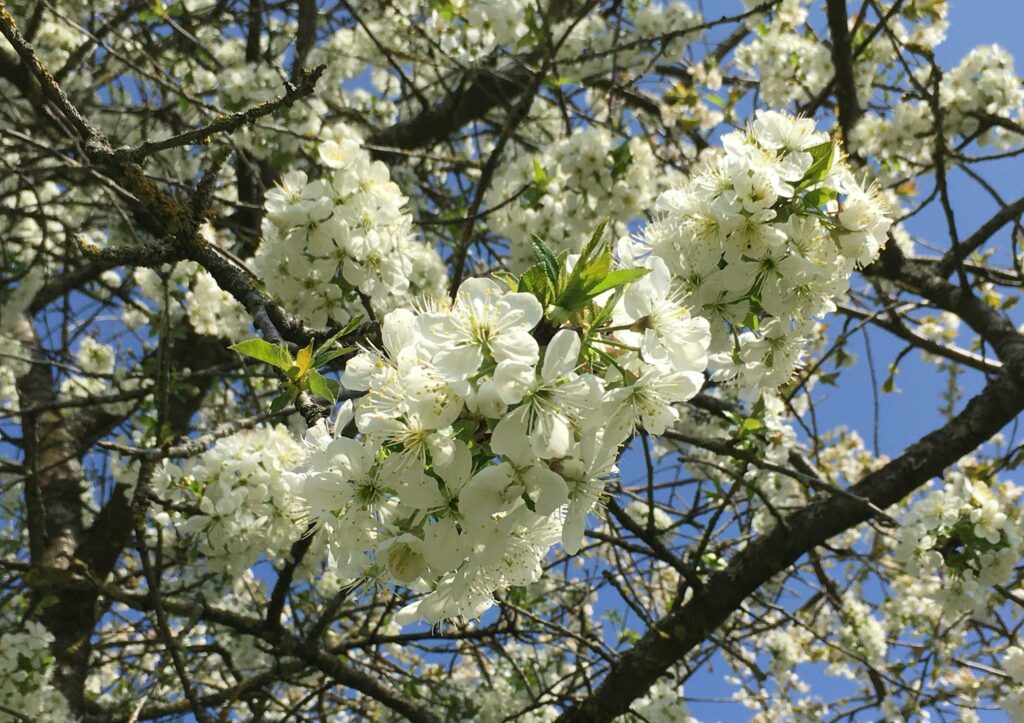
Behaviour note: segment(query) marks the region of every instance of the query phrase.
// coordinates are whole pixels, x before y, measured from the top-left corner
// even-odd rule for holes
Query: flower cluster
[[[755,13],[746,20],[749,28],[756,33],[753,41],[736,49],[737,68],[757,81],[761,100],[773,107],[784,107],[792,102],[806,104],[818,97],[834,75],[829,48],[807,25],[809,1],[805,0],[785,0],[772,9],[772,19]],[[872,86],[886,69],[899,66],[887,33],[899,38],[901,43],[921,48],[932,48],[944,39],[947,26],[945,0],[917,0],[903,3],[879,3],[879,12],[885,13],[887,32],[875,32],[870,21],[859,19],[856,26],[861,30],[854,39],[855,54],[852,68],[858,98],[867,99],[872,96]],[[760,4],[757,0],[744,0],[749,10]]]
[[[223,337],[233,341],[244,338],[251,329],[251,323],[247,314],[241,304],[229,293],[220,288],[216,281],[209,273],[199,269],[194,275],[191,286],[185,293],[185,307],[190,324],[198,334]]]
[[[992,146],[999,150],[1005,150],[1023,142],[1020,134],[986,121],[983,116],[993,116],[1018,121],[1024,114],[1024,94],[1019,76],[1015,75],[1012,55],[998,45],[974,48],[958,66],[944,75],[939,83],[939,102],[943,112],[942,130],[946,138],[976,136],[979,144]],[[857,126],[852,138],[859,153],[878,159],[883,171],[898,178],[917,167],[931,165],[934,143],[922,143],[921,139],[935,137],[934,120],[928,102],[921,100],[905,100],[896,104],[886,116],[867,112]],[[930,88],[930,68],[919,73],[918,82]]]
[[[718,380],[736,379],[743,389],[773,388],[787,381],[802,355],[805,337],[812,330],[814,318],[834,308],[831,299],[846,290],[853,269],[875,259],[892,222],[875,188],[861,186],[839,156],[839,147],[824,134],[815,131],[814,121],[760,110],[748,129],[723,136],[724,151],[710,156],[684,186],[666,191],[657,202],[662,215],[647,227],[633,254],[651,252],[662,259],[689,295],[687,301],[698,313],[714,322],[712,367]]]
[[[893,556],[913,579],[944,579],[944,584],[935,586],[931,595],[950,616],[967,611],[982,613],[990,604],[992,587],[1009,580],[1024,548],[1024,530],[1015,504],[1022,490],[1010,483],[985,484],[957,471],[942,488],[932,492],[915,504],[902,519]]]
[[[598,501],[615,469],[618,448],[638,424],[658,435],[678,417],[672,404],[694,397],[703,382],[709,336],[706,321],[691,318],[670,294],[668,269],[655,258],[646,270],[609,270],[610,248],[594,261],[604,269],[603,279],[631,278],[614,289],[592,284],[593,307],[573,313],[558,304],[543,305],[534,291],[513,290],[489,279],[467,279],[452,302],[435,301],[418,312],[398,308],[382,320],[382,350],[366,349],[348,363],[341,383],[351,392],[364,394],[355,405],[347,402],[335,427],[342,430],[354,422],[355,437],[332,437],[322,426],[309,434],[310,458],[295,481],[321,529],[331,564],[342,577],[378,576],[430,593],[403,610],[400,620],[476,617],[493,604],[494,590],[528,584],[540,576],[540,562],[557,540],[570,555],[581,546],[586,516]],[[556,278],[566,290],[587,282],[592,260],[585,254]],[[517,290],[536,282],[539,265],[519,280]],[[572,296],[567,290],[555,298],[566,305]]]
[[[321,329],[331,323],[344,325],[353,317],[365,313],[364,298],[377,315],[407,304],[419,294],[442,295],[446,277],[442,262],[434,250],[413,239],[411,216],[403,210],[408,200],[391,179],[383,163],[372,160],[354,136],[323,142],[319,147],[319,159],[332,173],[326,178],[310,181],[302,170],[286,173],[279,186],[267,193],[262,243],[251,264],[266,282],[268,288],[287,308]]]
[[[115,372],[116,354],[114,348],[90,336],[82,339],[75,354],[75,359],[80,373],[65,378],[61,384],[61,395],[70,398],[87,398],[102,394],[110,387],[110,377]]]
[[[489,217],[492,229],[510,242],[508,266],[515,271],[522,271],[533,263],[531,241],[534,235],[542,237],[554,251],[576,253],[602,218],[611,218],[622,232],[626,223],[640,216],[653,203],[656,193],[657,159],[644,139],[616,140],[608,129],[592,126],[552,143],[536,155],[523,155],[497,173],[485,200],[494,211]]]
[[[1014,723],[1024,722],[1024,649],[1012,644],[1006,649],[1003,659],[1003,667],[1005,671],[1012,680],[1013,685],[1003,699],[1001,705],[1010,715]]]
[[[49,683],[53,662],[50,646],[54,638],[39,622],[25,621],[23,631],[9,632],[0,635],[0,706],[3,710],[20,712],[25,719],[46,723],[62,723],[70,719],[65,698]]]
[[[181,261],[174,264],[166,264],[159,269],[137,268],[131,273],[137,288],[136,304],[124,307],[123,322],[131,328],[143,326],[164,312],[164,307],[173,324],[184,317],[196,333],[236,340],[244,337],[251,330],[251,318],[240,303],[229,293],[221,288],[210,274],[193,261]],[[203,223],[198,230],[199,237],[204,243],[230,251],[226,234],[218,234],[211,224]],[[107,283],[114,289],[121,284],[116,276]]]
[[[232,576],[240,575],[255,563],[261,555],[273,559],[282,556],[303,530],[302,521],[304,515],[301,504],[287,484],[289,477],[283,473],[301,463],[305,457],[305,449],[285,427],[275,426],[241,431],[221,439],[209,450],[189,460],[182,466],[167,463],[154,478],[154,489],[160,497],[170,503],[155,516],[159,524],[176,529],[177,533],[192,541],[203,555],[209,569]]]
[[[738,49],[736,55],[739,68],[754,77],[758,77],[760,97],[769,105],[779,107],[792,102],[805,103],[814,98],[833,75],[829,49],[821,43],[777,21],[772,23],[764,33],[753,42]]]
[[[581,19],[569,18],[558,25],[554,31],[557,37],[566,36],[558,54],[574,77],[582,78],[607,72],[614,68],[620,71],[642,65],[649,57],[644,50],[648,43],[656,42],[666,58],[676,59],[683,57],[684,52],[696,36],[682,31],[701,24],[703,18],[685,2],[679,0],[669,3],[638,3],[632,18],[632,27],[617,24],[601,13],[589,13]]]

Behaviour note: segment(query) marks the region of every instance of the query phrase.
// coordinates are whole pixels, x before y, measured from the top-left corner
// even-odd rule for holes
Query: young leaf
[[[234,345],[228,348],[239,353],[264,362],[286,371],[292,367],[294,363],[289,352],[283,347],[274,345],[262,339],[250,339]]]
[[[552,282],[544,268],[541,264],[536,264],[526,271],[519,279],[517,290],[521,292],[532,293],[538,300],[542,306],[546,306],[552,299],[554,295],[554,288]]]
[[[511,291],[515,291],[518,289],[519,279],[515,274],[505,271],[495,271],[492,275],[496,280],[502,283]]]
[[[804,198],[804,205],[808,208],[818,208],[824,205],[828,202],[837,198],[837,194],[834,190],[825,188],[820,188],[806,194]]]
[[[611,151],[612,161],[613,159],[612,178],[617,179],[626,172],[633,159],[629,142],[625,141],[622,145]]]
[[[622,286],[632,282],[648,274],[650,269],[638,268],[632,269],[617,269],[606,274],[603,280],[589,290],[591,297],[596,296],[608,290]]]
[[[542,189],[544,189],[549,181],[550,177],[547,171],[540,162],[539,160],[534,159],[533,164],[533,182]]]
[[[273,414],[281,411],[294,401],[298,394],[298,388],[288,383],[271,403],[270,410]]]
[[[339,357],[350,353],[356,350],[356,347],[346,347],[339,349],[329,350],[317,355],[314,359],[314,367],[318,368],[322,367],[331,361]]]
[[[329,384],[327,380],[321,374],[315,370],[310,370],[308,376],[308,380],[310,391],[334,403],[336,400],[335,392]]]
[[[578,264],[586,262],[597,247],[610,220],[606,216],[600,223],[588,242],[584,247],[580,255]]]
[[[557,297],[556,303],[567,310],[574,311],[585,306],[592,296],[590,289],[600,282],[607,274],[610,266],[610,251],[606,248],[604,253],[592,260],[586,261],[582,258],[578,261]]]
[[[812,163],[797,188],[805,188],[820,181],[826,176],[832,165],[835,147],[835,145],[831,140],[808,149],[812,157]]]
[[[350,320],[344,327],[333,335],[317,348],[314,360],[314,366],[319,367],[325,362],[321,360],[321,356],[330,350],[333,345],[341,338],[354,332],[364,319],[364,315],[357,315]]]
[[[764,426],[761,420],[753,417],[749,417],[744,419],[740,426],[740,432],[745,433],[752,432],[762,428]]]
[[[298,368],[298,374],[299,378],[304,378],[309,372],[313,364],[313,348],[311,341],[307,346],[298,351],[295,363]]]
[[[551,250],[539,236],[533,235],[532,240],[532,248],[534,256],[538,261],[553,284],[557,283],[559,272],[559,268],[557,260]]]

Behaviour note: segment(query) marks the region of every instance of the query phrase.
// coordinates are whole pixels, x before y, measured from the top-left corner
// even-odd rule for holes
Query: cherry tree
[[[240,720],[582,721],[801,720],[981,720],[992,710],[1024,722],[1024,535],[1016,422],[1024,404],[1024,343],[1014,309],[1024,278],[1024,201],[999,170],[1024,153],[1024,88],[1006,49],[982,44],[948,68],[935,55],[948,32],[946,0],[750,0],[716,3],[645,0],[0,0],[0,595],[0,719],[39,721]],[[899,427],[932,429],[891,455],[879,450],[879,409],[912,374],[939,403],[887,406]],[[833,395],[875,418],[861,430],[820,410]],[[979,223],[961,196],[982,193],[991,209]]]

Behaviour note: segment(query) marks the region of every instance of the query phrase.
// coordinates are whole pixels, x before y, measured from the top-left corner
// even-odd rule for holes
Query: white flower
[[[547,348],[539,377],[530,366],[514,361],[500,362],[495,371],[494,382],[502,399],[509,404],[520,402],[519,406],[500,420],[494,430],[491,443],[492,450],[519,464],[524,464],[534,456],[546,459],[563,456],[568,453],[573,443],[573,418],[581,411],[595,407],[600,394],[598,383],[593,375],[576,375],[581,341],[574,330],[561,330],[555,334]]]
[[[425,342],[434,351],[433,362],[444,378],[454,381],[466,380],[476,373],[485,358],[493,358],[496,362],[513,361],[535,366],[539,353],[537,343],[529,333],[542,318],[543,311],[535,296],[525,293],[508,293],[496,282],[479,278],[466,280],[459,288],[455,302],[450,310],[426,313],[419,317],[419,330]]]
[[[561,536],[562,548],[570,555],[578,552],[583,538],[586,517],[597,503],[609,479],[617,470],[615,463],[618,451],[617,441],[605,439],[601,432],[585,436],[578,446],[575,455],[560,461],[557,467],[570,487],[568,504]]]
[[[608,424],[609,433],[621,440],[626,439],[638,421],[650,434],[660,435],[679,418],[679,412],[673,405],[693,398],[699,392],[704,380],[703,374],[693,372],[665,372],[652,367],[631,385],[611,390],[605,395],[605,404],[610,420]]]

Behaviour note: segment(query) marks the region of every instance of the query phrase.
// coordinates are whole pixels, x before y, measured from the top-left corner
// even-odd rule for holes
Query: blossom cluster
[[[0,709],[20,712],[25,718],[42,723],[62,723],[70,719],[65,698],[50,683],[53,659],[50,649],[54,637],[40,623],[29,620],[24,622],[24,630],[0,633]]]
[[[521,272],[533,263],[531,242],[534,235],[541,237],[556,252],[576,253],[602,218],[611,218],[621,233],[629,221],[640,216],[653,204],[657,191],[657,161],[649,145],[641,138],[618,140],[606,128],[591,126],[552,143],[536,154],[526,154],[507,164],[497,173],[485,198],[489,207],[495,209],[489,216],[491,229],[510,242],[508,265],[513,271]]]
[[[518,0],[402,0],[386,4],[378,13],[365,16],[366,34],[357,34],[361,56],[383,61],[383,53],[369,39],[375,35],[402,38],[408,50],[423,56],[441,53],[447,61],[466,65],[543,44],[548,36],[557,39],[557,57],[565,64],[561,66],[574,80],[602,73],[613,67],[623,70],[646,62],[650,43],[660,41],[661,52],[668,58],[679,58],[693,38],[682,31],[700,24],[702,17],[684,2],[636,4],[629,24],[616,23],[602,13],[589,13],[580,18],[554,8],[550,14],[551,26],[545,29],[541,15],[529,1]],[[424,91],[430,93],[432,84],[426,82]]]
[[[540,575],[540,562],[556,541],[571,555],[580,548],[586,519],[614,472],[619,447],[638,425],[658,435],[678,417],[673,404],[693,397],[703,384],[709,334],[706,321],[694,318],[669,295],[667,268],[654,258],[645,274],[622,291],[607,290],[595,297],[596,308],[613,307],[587,325],[553,324],[565,309],[550,304],[547,311],[533,292],[514,290],[487,278],[464,281],[453,302],[434,300],[418,311],[395,309],[382,320],[383,349],[365,349],[347,364],[341,384],[362,397],[345,405],[335,428],[355,427],[355,436],[332,436],[322,426],[309,434],[310,457],[295,481],[322,533],[330,561],[340,577],[376,576],[429,593],[401,612],[400,620],[476,617],[493,604],[494,590],[531,583]]]
[[[89,336],[82,339],[75,354],[75,359],[80,373],[69,376],[61,381],[61,396],[68,398],[88,398],[102,394],[110,387],[110,377],[115,373],[116,353],[114,348]]]
[[[277,187],[267,193],[261,244],[252,261],[253,269],[265,280],[268,290],[290,310],[320,329],[332,323],[342,325],[367,311],[363,300],[367,300],[376,315],[407,304],[419,295],[443,295],[446,276],[441,259],[433,249],[413,238],[411,216],[404,210],[407,200],[380,161],[372,161],[355,136],[351,133],[321,143],[318,150],[321,163],[331,171],[328,177],[311,181],[303,171],[288,172]]]
[[[614,69],[620,72],[634,68],[646,62],[649,57],[645,50],[649,43],[657,43],[665,58],[681,58],[688,45],[697,37],[684,31],[701,24],[702,16],[682,0],[668,3],[650,3],[638,5],[632,17],[632,26],[623,26],[611,21],[601,13],[589,13],[578,22],[573,17],[555,28],[556,37],[566,36],[559,53],[565,64],[560,66],[572,73],[573,77],[584,78]]]
[[[892,223],[876,188],[859,183],[840,156],[839,148],[827,135],[816,131],[814,121],[760,110],[749,128],[723,136],[723,151],[709,156],[684,186],[668,190],[658,198],[659,219],[647,226],[633,254],[652,253],[664,260],[687,294],[687,303],[713,322],[712,365],[717,380],[735,379],[743,389],[773,388],[787,381],[800,359],[815,318],[834,308],[832,299],[846,290],[852,270],[875,259]]]
[[[983,116],[993,116],[1017,121],[1024,116],[1024,93],[1020,78],[1014,71],[1013,57],[997,44],[972,49],[959,65],[942,76],[938,86],[939,103],[942,110],[942,132],[946,138],[977,136],[977,142],[1002,151],[1018,145],[1024,140],[1019,133],[985,121]],[[858,152],[878,159],[882,165],[882,170],[895,177],[901,176],[915,167],[931,165],[934,143],[922,143],[921,139],[935,137],[935,123],[929,103],[922,100],[904,100],[895,104],[886,116],[868,112],[858,123],[852,139]],[[918,82],[930,88],[930,68],[918,73]]]
[[[215,279],[194,261],[181,261],[174,264],[165,264],[160,269],[136,268],[131,274],[136,286],[135,303],[123,309],[122,318],[127,327],[136,328],[151,322],[166,312],[172,324],[185,319],[197,334],[222,337],[234,341],[244,338],[251,331],[251,318],[241,304],[228,292],[220,288]],[[198,230],[198,236],[203,242],[229,251],[229,238],[223,234],[218,234],[211,224],[203,223]],[[113,275],[107,282],[107,287],[116,288],[122,284],[117,272],[109,271]]]
[[[209,569],[231,576],[241,575],[262,556],[274,560],[284,555],[303,530],[302,521],[304,516],[302,504],[288,484],[287,472],[305,459],[305,449],[284,426],[267,426],[241,431],[220,439],[216,445],[179,465],[165,464],[154,478],[154,489],[159,497],[169,503],[154,516],[158,524],[173,529],[197,548]]]
[[[1015,644],[1007,648],[1003,657],[1003,667],[1014,684],[1000,703],[1010,716],[1014,723],[1019,723],[1024,720],[1024,650]]]
[[[805,0],[785,0],[774,7],[771,18],[756,14],[747,18],[747,24],[755,33],[754,40],[736,49],[736,65],[739,70],[757,81],[760,98],[771,107],[784,107],[793,102],[805,104],[817,99],[834,76],[829,46],[807,28],[809,2]],[[888,31],[872,32],[871,22],[858,19],[857,25],[861,30],[854,39],[853,78],[858,97],[864,101],[871,97],[873,85],[887,68],[899,66],[887,32],[904,43],[919,48],[932,48],[945,38],[947,6],[945,0],[916,0],[902,3],[879,3],[879,12],[885,14]],[[744,0],[750,10],[761,3],[755,0]]]
[[[1024,549],[1024,526],[1015,504],[1023,490],[1009,483],[986,483],[956,471],[943,487],[932,492],[912,506],[902,519],[893,555],[911,578],[942,580],[942,584],[934,585],[930,595],[950,617],[965,612],[984,613],[991,603],[993,586],[1006,583],[1011,577]]]

